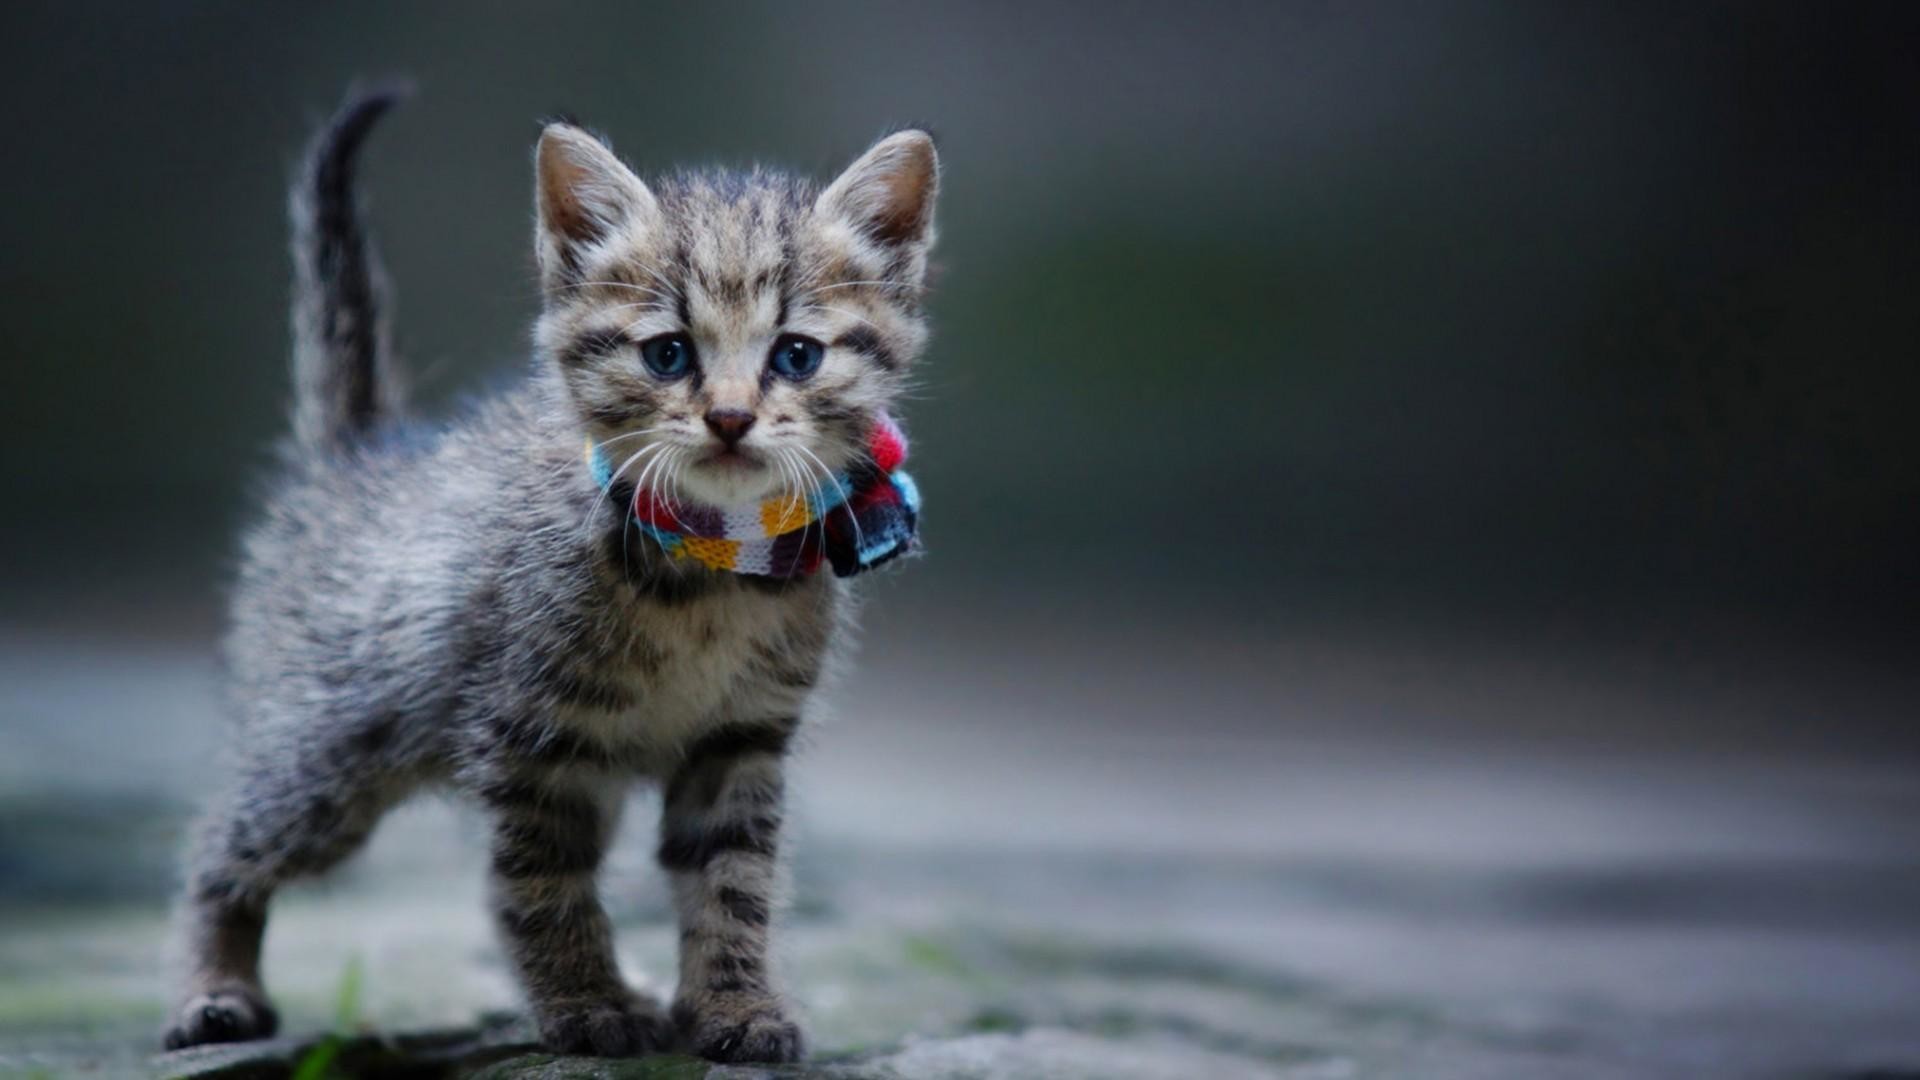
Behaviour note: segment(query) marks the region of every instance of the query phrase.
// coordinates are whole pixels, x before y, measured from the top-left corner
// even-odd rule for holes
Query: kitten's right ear
[[[577,274],[584,251],[635,225],[645,226],[659,214],[656,200],[646,185],[595,136],[569,123],[551,123],[543,130],[536,153],[537,207],[537,252],[544,281],[551,287]]]

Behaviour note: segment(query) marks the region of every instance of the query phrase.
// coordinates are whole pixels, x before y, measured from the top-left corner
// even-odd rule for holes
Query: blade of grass
[[[335,999],[334,1030],[304,1055],[292,1073],[291,1080],[328,1080],[333,1075],[332,1068],[345,1043],[359,1024],[362,969],[360,957],[355,954],[346,964]]]

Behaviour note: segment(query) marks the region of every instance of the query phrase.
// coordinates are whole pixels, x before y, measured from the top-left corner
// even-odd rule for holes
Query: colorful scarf
[[[916,535],[920,496],[910,476],[900,468],[907,454],[906,439],[891,419],[882,413],[871,430],[865,459],[805,496],[781,495],[751,506],[709,507],[661,498],[636,490],[631,505],[633,524],[672,557],[695,560],[711,569],[782,579],[809,575],[827,563],[839,577],[848,577],[875,567],[911,549]],[[612,467],[603,451],[589,443],[586,457],[594,479],[603,491],[612,491]]]

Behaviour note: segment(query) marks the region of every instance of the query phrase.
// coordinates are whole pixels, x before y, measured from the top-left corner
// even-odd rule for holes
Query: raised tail
[[[312,140],[290,191],[294,285],[292,304],[293,429],[298,443],[305,449],[328,450],[350,444],[398,414],[404,397],[390,349],[387,278],[361,220],[354,184],[354,167],[359,150],[378,119],[410,92],[402,85],[388,85],[351,95]]]

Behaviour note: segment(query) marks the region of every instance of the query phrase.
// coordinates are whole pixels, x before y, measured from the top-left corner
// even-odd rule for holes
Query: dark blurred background
[[[8,601],[31,623],[206,609],[286,397],[282,185],[302,137],[354,76],[409,73],[423,93],[378,139],[365,182],[400,296],[400,339],[432,409],[521,366],[535,297],[529,257],[529,150],[538,117],[564,108],[591,121],[643,172],[690,162],[775,162],[825,177],[891,124],[921,120],[939,133],[945,167],[937,341],[909,415],[930,504],[929,558],[899,588],[1082,598],[1130,621],[1171,605],[1203,621],[1354,619],[1501,635],[1595,634],[1675,660],[1713,643],[1881,660],[1894,678],[1912,657],[1888,651],[1916,623],[1914,547],[1920,536],[1920,304],[1920,112],[1912,9],[1660,5],[1567,11],[1524,5],[1202,5],[1175,18],[1158,5],[712,7],[161,4],[125,8],[15,4],[4,40],[8,148],[0,261],[9,379],[3,407]]]
[[[905,414],[927,503],[927,557],[874,587],[856,699],[901,705],[822,740],[823,757],[890,746],[893,766],[822,796],[849,820],[914,796],[911,761],[1003,731],[1006,759],[975,746],[1001,814],[1045,840],[1100,842],[1417,853],[1545,828],[1529,851],[1769,852],[1841,858],[1854,841],[1913,869],[1920,511],[1920,9],[1910,5],[1150,4],[794,5],[14,4],[0,17],[7,167],[0,170],[0,325],[5,325],[3,622],[13,783],[45,787],[134,745],[127,772],[176,792],[195,774],[137,706],[174,656],[204,661],[220,624],[221,582],[287,399],[283,186],[300,142],[355,76],[412,75],[422,92],[374,138],[364,185],[399,296],[398,333],[424,409],[439,412],[520,369],[537,300],[531,261],[529,156],[539,117],[566,110],[604,131],[643,175],[689,162],[773,162],[825,178],[896,123],[931,124],[944,160],[935,343]],[[1814,792],[1764,785],[1691,800],[1743,762],[1864,768]],[[921,823],[964,838],[981,813],[977,772]],[[1628,760],[1576,814],[1544,776]],[[1300,747],[1368,747],[1351,788]],[[1011,758],[1088,772],[1084,789],[1004,769]],[[1444,770],[1498,751],[1529,754],[1507,773]],[[1795,815],[1821,805],[1854,808],[1816,828]],[[177,731],[217,724],[182,706]]]

